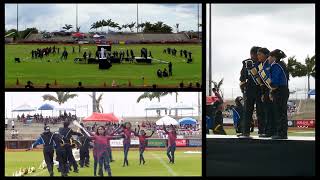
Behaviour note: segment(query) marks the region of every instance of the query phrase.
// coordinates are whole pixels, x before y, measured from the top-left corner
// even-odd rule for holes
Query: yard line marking
[[[156,156],[153,152],[152,155],[152,156],[159,160],[161,164],[165,167],[166,167],[167,171],[172,175],[175,176],[179,175],[173,171],[172,168],[167,165],[162,158],[157,155]]]

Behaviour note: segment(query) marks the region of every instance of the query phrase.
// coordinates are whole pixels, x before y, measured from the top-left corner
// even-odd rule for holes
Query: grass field
[[[76,64],[73,60],[77,57],[82,57],[84,51],[91,51],[93,57],[96,50],[96,45],[83,45],[81,48],[81,53],[78,53],[78,46],[74,45],[76,53],[72,53],[72,45],[55,45],[60,48],[60,54],[51,55],[47,58],[44,57],[43,60],[31,58],[31,51],[40,48],[50,47],[54,45],[31,45],[33,44],[23,45],[5,45],[5,88],[16,88],[17,77],[22,88],[28,80],[32,81],[35,87],[44,87],[47,82],[54,86],[55,79],[57,83],[56,89],[62,87],[74,88],[78,86],[78,82],[81,81],[84,87],[104,87],[105,82],[107,87],[111,87],[112,81],[115,80],[118,85],[127,86],[129,79],[133,86],[143,86],[142,76],[145,78],[145,84],[149,86],[156,84],[160,86],[171,87],[177,87],[182,80],[185,85],[192,81],[193,85],[197,82],[201,83],[202,51],[201,45],[197,44],[183,44],[179,45],[163,44],[119,45],[112,45],[112,51],[120,50],[133,49],[135,56],[140,56],[140,51],[143,46],[151,51],[154,58],[164,61],[172,62],[173,76],[166,78],[158,78],[155,72],[159,69],[168,68],[168,64],[160,63],[154,60],[151,64],[131,64],[126,62],[122,64],[118,64],[114,63],[110,69],[106,70],[98,70],[98,64]],[[191,51],[192,53],[193,63],[187,64],[184,57],[180,57],[180,49]],[[175,48],[178,50],[176,57],[163,53],[163,49],[168,47]],[[59,60],[64,47],[66,47],[69,54],[66,62],[60,62]],[[15,63],[14,58],[19,57],[22,63]],[[50,58],[50,62],[46,61]]]
[[[175,164],[169,164],[167,156],[165,151],[151,150],[145,150],[144,156],[146,161],[146,165],[139,165],[139,152],[136,150],[130,150],[128,157],[129,162],[129,166],[122,167],[123,159],[123,152],[118,150],[112,152],[113,158],[116,160],[110,164],[113,176],[201,176],[202,172],[202,160],[200,153],[190,153],[192,154],[183,153],[188,150],[182,150],[178,148],[175,154]],[[21,168],[27,168],[30,166],[34,166],[36,169],[36,171],[28,176],[49,176],[47,169],[42,170],[38,169],[39,165],[43,160],[43,155],[42,151],[30,151],[28,152],[5,152],[5,176],[12,176],[13,173]],[[90,151],[90,167],[80,168],[78,173],[70,172],[68,176],[93,176],[93,162],[92,151]],[[54,169],[54,175],[59,176],[61,175],[57,170],[56,166]],[[104,172],[104,176],[108,176],[106,172]]]

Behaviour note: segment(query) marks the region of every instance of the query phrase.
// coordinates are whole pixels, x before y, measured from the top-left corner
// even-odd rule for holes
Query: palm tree
[[[60,105],[63,104],[68,101],[68,100],[78,96],[77,94],[70,94],[70,92],[56,92],[57,96],[56,97],[50,94],[46,94],[42,96],[44,101],[49,100],[47,101],[52,101],[56,102]],[[61,111],[59,111],[60,116],[61,115]]]
[[[94,94],[90,95],[89,93],[89,95],[93,100],[94,101],[95,99],[95,102],[98,114],[99,113],[103,113],[103,108],[101,104],[102,100],[103,93],[102,92],[96,100],[95,97],[95,91]]]
[[[138,97],[137,102],[138,104],[140,101],[140,100],[148,98],[150,101],[155,98],[159,99],[158,100],[158,102],[160,102],[160,98],[169,94],[172,94],[172,92],[146,92],[144,93]]]
[[[128,26],[131,32],[133,32],[132,28],[135,26],[136,22],[132,22],[131,24],[128,24]]]
[[[69,25],[67,24],[66,23],[64,27],[61,27],[67,31],[72,28],[74,27],[70,24]]]
[[[216,92],[220,92],[222,98],[223,96],[223,94],[221,90],[221,85],[222,87],[223,81],[225,79],[222,78],[218,83],[214,81],[211,81],[212,84],[213,82],[214,87],[212,88],[214,88],[218,91]],[[209,91],[211,91],[210,89]]]

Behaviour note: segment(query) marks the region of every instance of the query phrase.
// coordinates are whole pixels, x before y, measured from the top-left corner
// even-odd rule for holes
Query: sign
[[[166,139],[148,139],[147,142],[147,146],[150,147],[165,147],[166,145]]]
[[[311,120],[296,120],[296,127],[303,128],[315,128],[315,120],[313,119],[309,119]]]
[[[187,140],[185,139],[176,139],[175,143],[176,141],[176,146],[179,147],[183,147],[187,146]]]
[[[113,147],[123,147],[123,139],[119,139],[121,140],[110,140],[110,146]],[[133,145],[139,145],[139,140],[137,139],[132,139],[130,144]]]
[[[201,147],[202,145],[202,139],[189,139],[188,144],[188,146],[195,147]]]

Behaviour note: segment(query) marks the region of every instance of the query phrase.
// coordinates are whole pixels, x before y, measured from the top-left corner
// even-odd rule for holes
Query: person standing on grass
[[[108,176],[111,176],[111,170],[109,162],[109,158],[107,150],[108,143],[110,139],[118,138],[122,138],[122,136],[114,136],[106,135],[106,131],[104,126],[99,126],[97,129],[95,134],[88,132],[91,136],[90,138],[95,141],[94,142],[93,152],[94,158],[94,176],[96,176],[97,166],[99,162],[99,172],[98,172],[100,176],[103,176],[103,166],[105,166],[105,170],[108,172]],[[85,129],[82,130],[86,131]]]
[[[142,160],[144,165],[145,164],[145,160],[144,159],[143,154],[145,150],[146,144],[146,139],[152,137],[153,133],[154,135],[155,130],[152,131],[151,135],[147,136],[144,130],[140,130],[140,126],[138,124],[138,129],[137,133],[136,131],[134,132],[135,136],[137,136],[139,139],[139,152],[140,158],[139,163],[140,161],[139,165],[141,165]],[[139,134],[139,131],[141,132]]]
[[[176,131],[173,125],[171,123],[171,127],[169,131],[168,132],[164,124],[163,125],[163,129],[166,135],[167,133],[168,137],[168,142],[167,151],[167,155],[170,161],[168,162],[174,164],[174,155],[176,148],[176,141],[175,143],[177,136]]]
[[[124,137],[123,141],[124,153],[124,159],[123,166],[124,168],[126,164],[128,167],[128,154],[130,146],[131,140],[131,134],[135,132],[131,130],[131,128],[132,126],[130,122],[126,122],[124,125],[124,129],[119,132],[120,133],[122,132]]]

